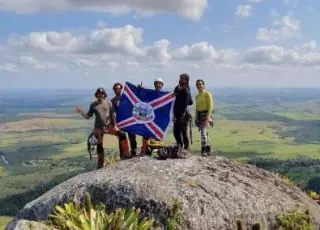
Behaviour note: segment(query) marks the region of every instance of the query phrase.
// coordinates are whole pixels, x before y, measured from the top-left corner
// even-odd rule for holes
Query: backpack
[[[95,147],[98,143],[98,139],[96,137],[93,133],[94,132],[91,132],[87,139],[87,148],[90,158],[91,161],[92,157],[92,153],[95,149]]]

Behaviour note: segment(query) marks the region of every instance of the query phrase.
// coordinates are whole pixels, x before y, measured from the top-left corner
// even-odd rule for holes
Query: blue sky
[[[177,77],[181,72],[188,72],[194,81],[198,78],[204,78],[211,86],[234,87],[275,87],[320,86],[320,79],[317,73],[320,67],[320,52],[317,44],[320,34],[320,30],[316,22],[320,20],[320,2],[315,0],[204,0],[177,0],[173,3],[168,0],[161,1],[151,0],[142,4],[140,0],[96,0],[94,5],[88,1],[64,0],[54,2],[47,0],[5,0],[0,3],[0,21],[5,22],[0,28],[0,50],[3,55],[0,59],[0,88],[46,88],[50,87],[75,88],[94,87],[100,85],[107,87],[116,81],[130,81],[137,82],[141,80],[150,85],[155,77],[161,76],[168,85],[175,85]]]

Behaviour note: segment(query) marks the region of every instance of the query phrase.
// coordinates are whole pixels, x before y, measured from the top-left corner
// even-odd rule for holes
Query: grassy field
[[[73,102],[80,100],[75,96],[71,98],[67,95],[57,101],[51,99],[46,108],[41,107],[41,101],[34,103],[32,108],[15,109],[14,105],[8,110],[4,110],[0,118],[0,156],[4,156],[8,164],[0,158],[0,215],[7,216],[13,215],[27,203],[43,193],[55,185],[76,174],[94,169],[96,165],[96,158],[89,160],[87,151],[86,139],[91,130],[93,122],[80,119],[73,112]],[[209,130],[210,143],[217,154],[237,160],[248,160],[260,162],[261,167],[287,175],[304,188],[309,179],[320,175],[320,164],[312,163],[312,159],[320,159],[320,102],[315,95],[314,99],[305,96],[295,97],[285,97],[282,102],[273,98],[273,94],[262,94],[256,93],[249,96],[245,93],[239,94],[226,94],[220,93],[215,111],[215,126]],[[118,147],[118,142],[115,136],[105,136],[104,143],[107,153],[114,154]],[[199,154],[200,146],[200,135],[197,129],[193,127],[193,144],[190,150],[195,154]],[[290,159],[294,160],[298,158],[307,158],[311,165],[297,164],[289,165],[285,162]],[[173,134],[169,133],[166,142],[170,144],[174,143]],[[0,217],[0,225],[8,221],[10,217]],[[269,160],[272,161],[266,167],[264,163]],[[139,147],[142,139],[138,137]],[[82,102],[84,108],[88,105]],[[301,99],[307,98],[307,102]]]
[[[6,216],[0,216],[0,229],[5,229],[6,225],[12,220],[12,217]]]

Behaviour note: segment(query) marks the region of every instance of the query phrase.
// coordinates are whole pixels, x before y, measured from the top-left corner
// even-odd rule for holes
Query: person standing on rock
[[[111,100],[113,106],[116,112],[117,112],[118,107],[119,108],[121,96],[121,92],[123,88],[123,85],[120,83],[115,83],[113,86],[113,90],[115,94],[115,95]],[[129,141],[130,139],[131,156],[134,157],[137,155],[137,146],[136,135],[131,133],[128,133]],[[121,142],[119,139],[119,148],[121,152]]]
[[[213,111],[214,105],[213,99],[211,93],[205,90],[205,82],[200,79],[196,81],[196,86],[199,92],[197,96],[196,97],[196,115],[195,124],[199,129],[201,136],[201,154],[202,156],[206,156],[211,155],[211,147],[208,140],[208,130],[209,125],[213,125],[212,115]]]
[[[120,140],[121,146],[120,156],[123,160],[123,158],[127,158],[129,155],[128,141],[127,141],[125,133],[119,130],[119,129],[116,125],[116,117],[114,109],[111,102],[107,98],[107,94],[103,88],[98,88],[95,93],[97,100],[91,103],[90,107],[87,113],[83,112],[79,106],[76,107],[76,112],[86,119],[90,119],[95,114],[95,119],[93,133],[98,141],[97,147],[98,163],[98,169],[104,167],[104,155],[103,138],[105,133],[108,134],[117,136]]]
[[[192,105],[193,103],[190,90],[189,84],[189,80],[190,78],[188,74],[184,73],[180,75],[180,78],[178,86],[174,89],[174,93],[176,97],[175,105],[173,110],[174,116],[173,120],[174,124],[173,130],[175,139],[178,147],[178,153],[181,153],[183,148],[186,150],[190,149],[189,148],[189,140],[187,132],[188,124],[188,123],[191,118],[190,112],[188,110],[188,105]]]
[[[150,139],[147,137],[143,137],[142,142],[141,150],[140,155],[143,156],[148,154],[152,154],[148,152],[149,144]],[[154,81],[154,89],[157,91],[161,91],[164,85],[164,82],[162,78],[156,78]]]

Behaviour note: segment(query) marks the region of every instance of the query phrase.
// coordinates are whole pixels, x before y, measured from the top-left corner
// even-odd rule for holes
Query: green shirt
[[[199,112],[208,111],[208,116],[210,117],[212,115],[213,107],[214,109],[214,104],[212,96],[210,92],[203,90],[205,91],[199,92],[199,93],[196,97],[196,111]]]

